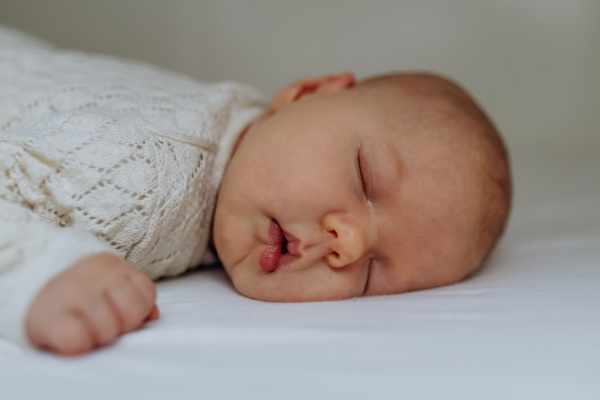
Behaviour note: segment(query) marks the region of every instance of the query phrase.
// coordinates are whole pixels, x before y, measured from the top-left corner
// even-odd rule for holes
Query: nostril
[[[336,231],[334,230],[330,230],[329,233],[336,238],[338,237],[338,235]]]
[[[339,258],[339,254],[337,252],[333,252],[332,254],[335,258]]]

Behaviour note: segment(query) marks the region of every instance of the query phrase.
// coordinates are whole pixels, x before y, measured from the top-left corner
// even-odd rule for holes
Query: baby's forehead
[[[399,119],[406,123],[408,121],[413,124],[437,122],[443,120],[467,118],[484,117],[474,100],[461,87],[447,79],[432,74],[395,74],[370,79],[360,82],[355,88],[354,93],[356,97],[364,100],[365,106],[388,115],[392,119]]]
[[[470,96],[459,87],[451,82],[438,77],[428,75],[377,78],[361,83],[356,87],[355,97],[364,109],[380,127],[378,133],[383,140],[387,139],[391,142],[401,142],[404,146],[408,141],[417,142],[431,149],[436,149],[444,154],[472,152],[480,152],[483,142],[493,140],[489,133],[495,131],[486,116]]]

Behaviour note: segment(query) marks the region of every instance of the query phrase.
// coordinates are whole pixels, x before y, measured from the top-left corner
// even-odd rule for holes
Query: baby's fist
[[[109,253],[100,253],[82,259],[56,277],[38,294],[29,311],[26,323],[27,333],[31,342],[36,346],[67,355],[83,353],[112,342],[119,335],[136,329],[149,319],[158,318],[158,310],[155,305],[156,293],[154,284],[147,276],[131,267],[128,263],[116,256]]]

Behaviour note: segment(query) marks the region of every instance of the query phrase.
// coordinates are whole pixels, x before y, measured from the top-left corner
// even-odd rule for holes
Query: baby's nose
[[[325,227],[329,234],[329,253],[325,257],[327,262],[331,267],[340,268],[353,263],[359,260],[366,254],[369,249],[368,230],[365,223],[342,214],[334,214],[328,216],[325,221]]]

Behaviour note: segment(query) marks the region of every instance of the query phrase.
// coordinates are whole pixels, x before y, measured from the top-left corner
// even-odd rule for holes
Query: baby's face
[[[418,126],[408,118],[403,122],[391,117],[388,110],[349,90],[332,94],[306,97],[290,104],[256,122],[248,131],[227,168],[219,194],[214,223],[214,242],[221,260],[237,289],[248,297],[269,301],[312,301],[341,299],[365,295],[389,294],[442,285],[457,281],[466,274],[465,265],[470,263],[474,211],[479,208],[474,200],[472,182],[462,174],[452,146],[444,146],[427,135],[427,127]]]

